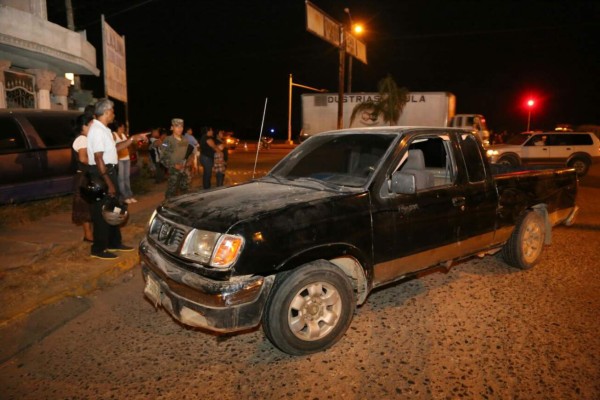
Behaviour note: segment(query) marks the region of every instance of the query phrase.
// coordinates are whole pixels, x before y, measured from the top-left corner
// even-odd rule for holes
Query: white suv
[[[600,140],[593,133],[581,132],[527,132],[512,136],[505,144],[501,144],[489,146],[487,154],[491,162],[501,164],[515,166],[528,164],[549,165],[549,164],[564,165],[574,168],[580,176],[586,175],[591,164],[600,162]]]

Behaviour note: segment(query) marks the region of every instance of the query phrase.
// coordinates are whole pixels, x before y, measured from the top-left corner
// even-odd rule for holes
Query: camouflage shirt
[[[162,164],[166,166],[164,167],[170,168],[175,166],[175,164],[185,162],[189,143],[186,139],[182,137],[180,141],[172,135],[165,139],[162,145],[161,160]]]

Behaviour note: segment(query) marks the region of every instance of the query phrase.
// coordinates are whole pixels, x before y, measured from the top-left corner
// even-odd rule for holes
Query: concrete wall
[[[13,61],[13,65],[28,68],[45,68],[62,74],[69,72],[80,74],[89,74],[100,75],[96,66],[96,55],[94,47],[87,41],[84,35],[72,31],[25,11],[2,4],[0,4],[0,59],[8,59]],[[4,2],[18,2],[18,0],[0,0]]]

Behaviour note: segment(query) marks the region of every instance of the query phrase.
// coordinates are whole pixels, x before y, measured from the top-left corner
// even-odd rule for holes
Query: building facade
[[[96,66],[96,50],[87,40],[84,32],[76,32],[48,21],[46,0],[0,0],[0,108],[68,109],[71,81],[65,77],[65,72],[80,75],[93,75],[98,76],[100,72]]]

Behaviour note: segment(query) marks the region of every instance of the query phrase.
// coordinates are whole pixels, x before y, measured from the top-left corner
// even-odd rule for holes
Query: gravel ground
[[[365,305],[358,309],[348,332],[338,344],[324,352],[305,357],[290,357],[274,349],[259,330],[226,337],[220,337],[178,325],[163,311],[156,312],[141,294],[143,286],[139,269],[133,270],[122,283],[91,297],[89,310],[68,322],[42,341],[0,366],[0,397],[4,399],[112,398],[153,399],[367,399],[400,398],[431,399],[600,399],[600,282],[598,252],[600,241],[600,188],[583,187],[578,201],[582,210],[576,226],[555,228],[552,246],[546,248],[539,265],[527,272],[510,269],[498,256],[475,259],[459,264],[446,273],[434,273],[372,293]]]

